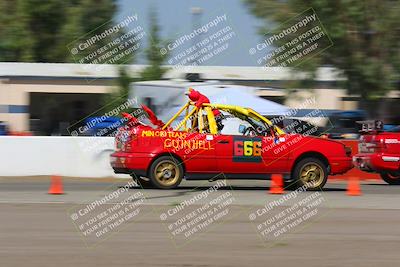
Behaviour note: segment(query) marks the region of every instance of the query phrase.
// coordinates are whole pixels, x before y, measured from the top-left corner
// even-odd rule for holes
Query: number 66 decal
[[[233,147],[233,161],[240,162],[261,162],[262,147],[262,143],[261,138],[256,138],[258,137],[250,138],[236,137],[234,138]]]

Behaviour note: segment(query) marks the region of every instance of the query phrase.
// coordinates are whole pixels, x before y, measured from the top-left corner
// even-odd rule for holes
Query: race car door
[[[217,166],[215,159],[215,145],[213,135],[207,134],[192,133],[188,133],[184,139],[179,144],[182,149],[179,151],[175,149],[175,152],[181,156],[183,160],[186,167],[186,172],[201,173],[212,173],[216,172]],[[175,145],[174,141],[172,140],[171,144]]]
[[[187,173],[197,174],[218,173],[218,168],[216,163],[215,144],[214,136],[209,133],[207,117],[200,108],[199,113],[195,116],[191,117],[186,123],[186,128],[191,129],[187,132],[182,132],[182,136],[181,140],[171,140],[170,146],[174,147],[174,152],[180,156],[184,162]]]
[[[287,143],[287,135],[278,136],[277,134],[273,135],[271,131],[265,136],[257,136],[249,135],[240,131],[240,125],[245,128],[253,127],[256,125],[251,125],[246,121],[234,117],[225,119],[225,126],[220,135],[216,137],[216,143],[215,141],[217,163],[221,171],[225,173],[259,174],[272,173],[285,173],[288,169],[289,147]],[[268,127],[265,125],[259,125],[262,127]]]
[[[246,177],[242,176],[245,175],[250,178],[247,174],[261,174],[265,172],[265,166],[262,157],[262,138],[257,136],[252,137],[250,136],[243,136],[243,134],[239,132],[239,126],[242,125],[250,126],[247,122],[234,117],[224,119],[224,127],[221,132],[221,134],[215,136],[215,141],[217,165],[220,171],[226,175],[233,176],[236,174],[242,174],[242,175],[238,175],[234,178]]]
[[[262,138],[262,155],[265,171],[267,173],[273,174],[276,173],[287,173],[289,168],[289,155],[290,151],[295,148],[289,146],[290,142],[288,135],[270,135]]]

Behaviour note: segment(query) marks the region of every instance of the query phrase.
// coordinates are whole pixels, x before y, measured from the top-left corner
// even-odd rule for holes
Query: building
[[[102,95],[113,91],[113,83],[118,75],[117,67],[110,65],[105,65],[97,69],[85,69],[85,65],[71,64],[27,63],[0,63],[0,121],[6,121],[12,131],[38,131],[43,134],[50,134],[56,131],[62,132],[70,123],[79,121],[103,105]],[[138,73],[143,66],[130,66],[131,73]]]
[[[118,76],[118,65],[88,65],[57,63],[0,63],[0,121],[5,121],[12,131],[34,131],[44,134],[63,133],[70,125],[79,121],[93,113],[104,105],[103,95],[116,89],[115,81]],[[304,74],[293,72],[290,68],[274,67],[270,68],[254,67],[214,66],[203,66],[176,68],[172,66],[164,66],[170,68],[165,75],[165,79],[181,80],[186,78],[209,81],[216,80],[233,84],[263,87],[256,93],[260,96],[286,105],[290,107],[296,107],[306,98],[313,96],[317,100],[314,108],[329,109],[341,109],[348,110],[357,108],[358,96],[348,96],[345,90],[339,86],[343,79],[335,68],[321,67],[318,71],[316,77],[316,89],[308,90],[304,89],[292,90],[289,95],[285,86],[292,81],[301,80],[305,78]],[[133,77],[137,77],[146,66],[142,65],[128,65],[128,73]],[[397,92],[393,92],[387,97],[399,99]]]

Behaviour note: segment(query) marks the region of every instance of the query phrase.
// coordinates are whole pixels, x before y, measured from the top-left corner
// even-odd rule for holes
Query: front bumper
[[[370,172],[393,171],[398,171],[400,162],[400,155],[398,156],[390,155],[382,153],[374,153],[372,154],[363,153],[357,154],[353,157],[353,164],[358,168],[364,171]]]

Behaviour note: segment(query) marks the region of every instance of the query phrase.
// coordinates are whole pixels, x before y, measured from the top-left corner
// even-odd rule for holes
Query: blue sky
[[[119,21],[129,14],[138,14],[139,18],[139,23],[147,30],[149,20],[148,15],[151,8],[155,7],[158,14],[159,25],[161,26],[161,34],[163,38],[167,38],[173,40],[183,35],[193,32],[193,16],[190,11],[192,7],[200,7],[204,10],[197,20],[197,25],[203,25],[217,17],[226,14],[228,20],[214,29],[219,30],[223,25],[228,25],[234,33],[233,37],[226,42],[229,43],[228,48],[211,59],[206,61],[203,65],[251,66],[256,65],[255,59],[250,56],[248,52],[250,47],[257,43],[261,42],[261,38],[257,31],[262,24],[262,22],[251,14],[245,5],[242,0],[139,0],[118,0],[119,9],[117,19]],[[181,49],[185,49],[193,45],[193,41],[183,45]],[[175,56],[183,51],[176,48],[171,56]],[[140,55],[136,63],[145,63],[142,55]],[[202,39],[208,34],[206,34],[202,37],[195,37]]]

